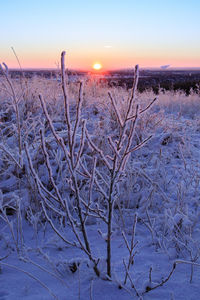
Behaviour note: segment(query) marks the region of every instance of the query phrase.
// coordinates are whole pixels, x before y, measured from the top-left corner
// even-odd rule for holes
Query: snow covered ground
[[[64,118],[63,96],[60,84],[49,80],[41,83],[35,79],[25,84],[13,83],[19,102],[15,102],[8,83],[4,79],[1,83],[0,121],[0,251],[0,299],[57,299],[61,300],[70,299],[111,300],[117,298],[121,300],[136,299],[199,299],[200,269],[200,199],[199,195],[200,167],[200,123],[199,119],[200,97],[192,95],[188,97],[180,94],[161,94],[155,102],[138,120],[134,135],[132,147],[136,147],[149,138],[146,143],[131,153],[125,169],[116,185],[111,239],[111,254],[112,276],[108,279],[106,258],[107,252],[107,224],[103,220],[108,214],[107,205],[103,195],[109,182],[109,173],[99,157],[95,162],[96,153],[87,140],[83,143],[82,122],[76,132],[76,143],[74,147],[76,156],[82,144],[81,160],[91,175],[94,169],[97,175],[83,179],[83,167],[78,170],[78,189],[83,200],[89,197],[88,204],[91,209],[85,224],[92,254],[96,261],[100,276],[95,275],[93,262],[78,244],[76,234],[83,240],[81,226],[76,207],[72,178],[61,147],[56,141],[38,98],[39,93],[43,94],[52,123],[58,136],[62,137],[66,145],[69,138]],[[84,89],[82,110],[80,114],[81,120],[87,120],[87,131],[95,145],[108,156],[113,152],[106,137],[110,136],[114,142],[119,136],[119,121],[107,93],[109,89],[100,87],[91,81]],[[57,196],[48,172],[48,167],[39,130],[44,127],[44,136],[53,178],[62,198],[67,200],[75,230],[74,232],[66,211],[62,210],[62,206],[49,201],[48,194]],[[116,102],[118,111],[123,119],[127,108],[127,92],[122,89],[110,89]],[[69,87],[71,126],[76,123],[76,105],[78,94],[78,85],[74,84]],[[136,101],[143,110],[155,97],[150,93],[136,95]],[[37,175],[35,181],[24,147],[26,141],[33,168]],[[39,187],[44,186],[41,195],[37,184],[37,178],[40,180]],[[95,176],[99,177],[100,186],[95,186]],[[16,107],[19,111],[19,123],[17,118]],[[19,141],[19,128],[20,124],[21,147]],[[82,210],[88,207],[82,202]],[[41,198],[45,194],[47,203]]]

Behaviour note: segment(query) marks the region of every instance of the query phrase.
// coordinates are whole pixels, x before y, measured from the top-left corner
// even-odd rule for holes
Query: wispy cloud
[[[112,48],[112,46],[110,45],[104,45],[104,48]]]
[[[162,69],[166,69],[170,67],[169,63],[168,65],[163,65],[159,67]]]

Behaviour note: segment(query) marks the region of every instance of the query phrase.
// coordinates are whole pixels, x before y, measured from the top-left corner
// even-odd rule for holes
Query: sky
[[[12,50],[13,46],[23,68],[55,68],[59,66],[61,51],[66,50],[66,64],[68,68],[89,70],[95,62],[101,63],[104,69],[132,68],[136,63],[145,68],[167,65],[174,67],[200,67],[200,0],[194,0],[79,0],[0,0],[0,9],[1,13],[0,22],[0,63],[5,62],[11,69],[19,66]]]

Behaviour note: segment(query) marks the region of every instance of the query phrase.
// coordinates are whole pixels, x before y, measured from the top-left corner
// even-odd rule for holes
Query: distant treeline
[[[138,85],[139,92],[143,92],[146,90],[152,89],[155,94],[158,94],[161,90],[162,92],[169,91],[181,91],[188,95],[191,93],[200,93],[200,70],[176,70],[178,71],[164,70],[159,71],[157,70],[140,70],[140,77]],[[132,87],[133,81],[130,71],[129,73],[118,72],[120,73],[115,74],[114,78],[109,78],[107,79],[110,86],[112,85],[123,86],[128,89]]]
[[[30,79],[36,76],[48,79],[53,78],[57,79],[60,75],[60,71],[56,69],[26,69],[22,70],[18,69],[10,69],[9,71],[11,78],[18,78],[22,77],[26,78],[30,78]],[[79,74],[86,74],[86,72],[82,72],[78,71],[78,72],[70,70],[67,70],[68,74],[69,72],[69,77],[70,75]],[[0,75],[3,75],[1,71],[0,70]]]
[[[161,90],[162,92],[169,91],[181,91],[188,95],[191,93],[200,93],[200,70],[196,70],[140,70],[140,77],[138,87],[139,92],[144,92],[144,91],[152,89],[155,94],[158,94]],[[110,71],[105,74],[101,74],[97,75],[97,80],[101,83],[105,83],[111,86],[120,86],[129,89],[132,87],[133,82],[133,78],[134,70],[121,70],[119,71]],[[37,76],[49,79],[51,78],[59,80],[60,78],[60,74],[59,70],[37,70],[34,69],[30,70],[9,70],[11,78],[21,78],[19,77],[32,78]],[[69,77],[73,79],[86,76],[88,79],[90,75],[88,72],[79,71],[67,70]]]

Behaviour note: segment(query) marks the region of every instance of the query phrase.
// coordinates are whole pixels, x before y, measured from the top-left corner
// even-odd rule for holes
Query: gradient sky
[[[130,68],[137,63],[142,67],[157,67],[168,64],[174,67],[200,67],[200,0],[73,0],[0,0],[0,9],[1,13],[0,22],[0,62],[6,62],[9,67],[18,67],[17,62],[10,47],[14,48],[20,60],[22,67],[45,68],[55,68],[60,59],[60,54],[63,49],[67,52],[66,63],[69,68],[81,68],[90,69],[95,61],[101,62],[105,69]]]

